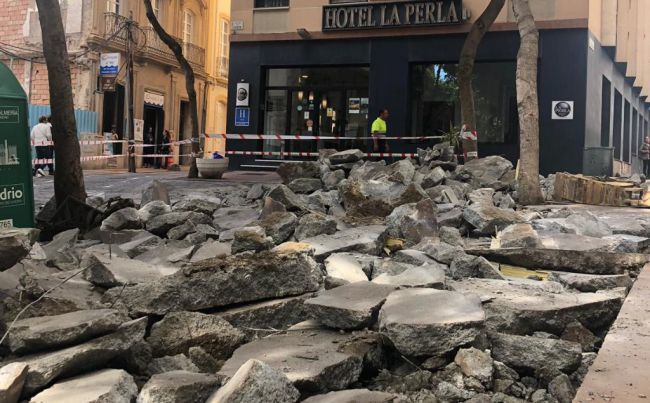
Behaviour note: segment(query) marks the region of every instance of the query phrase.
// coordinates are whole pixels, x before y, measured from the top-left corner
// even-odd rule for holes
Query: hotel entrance
[[[345,67],[343,68],[320,68],[268,69],[267,74],[267,86],[265,92],[264,133],[271,135],[308,136],[358,138],[367,136],[368,127],[368,67]],[[364,147],[364,140],[346,139],[326,139],[318,141],[298,140],[264,140],[264,152],[315,152],[323,148],[347,149]],[[265,157],[271,159],[280,159],[282,155],[275,155]]]

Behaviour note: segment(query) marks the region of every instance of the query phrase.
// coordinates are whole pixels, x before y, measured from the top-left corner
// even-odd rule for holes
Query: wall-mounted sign
[[[574,116],[574,101],[552,101],[552,120],[573,120]]]
[[[235,126],[240,127],[248,127],[250,124],[250,108],[244,107],[237,107],[235,110]]]
[[[241,83],[237,83],[236,100],[236,107],[249,107],[250,87],[250,83]]]
[[[120,59],[120,53],[102,53],[100,57],[100,75],[117,75],[119,71]]]
[[[323,19],[322,23],[323,31],[350,30],[384,28],[445,25],[462,23],[464,16],[462,0],[410,0],[412,1],[368,3],[361,4],[329,5],[323,7]]]
[[[164,105],[165,99],[164,95],[152,92],[146,91],[144,93],[144,103],[150,105],[163,107]]]
[[[106,92],[114,92],[116,88],[115,84],[116,80],[116,76],[101,76],[101,91]]]
[[[20,116],[19,111],[19,106],[6,106],[2,105],[4,106],[0,106],[0,123],[11,123],[15,124],[19,123]]]
[[[231,21],[231,27],[233,31],[239,31],[244,29],[244,21],[240,20],[235,20]]]
[[[144,124],[144,120],[140,119],[134,119],[134,140],[136,141],[143,142]]]

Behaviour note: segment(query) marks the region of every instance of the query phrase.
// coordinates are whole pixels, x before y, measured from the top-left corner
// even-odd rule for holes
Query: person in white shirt
[[[53,155],[53,147],[48,143],[52,141],[51,125],[48,121],[47,117],[41,116],[39,119],[39,123],[32,128],[31,133],[31,140],[35,147],[37,159],[52,159]],[[45,175],[43,168],[47,166],[48,167],[49,175],[54,175],[54,164],[50,162],[46,164],[36,164],[35,169],[35,175],[41,176]]]

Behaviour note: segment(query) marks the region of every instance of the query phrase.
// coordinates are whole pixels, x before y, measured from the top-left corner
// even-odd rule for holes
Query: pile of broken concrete
[[[156,182],[143,192],[142,202],[124,201],[105,218],[101,227],[83,234],[75,229],[60,233],[48,242],[38,242],[36,230],[10,230],[0,233],[0,290],[2,294],[0,401],[5,402],[308,402],[570,402],[619,310],[636,272],[645,264],[650,222],[638,217],[626,221],[573,208],[547,207],[518,211],[512,196],[516,189],[512,164],[500,157],[489,157],[459,166],[438,149],[421,150],[419,159],[392,163],[364,161],[361,151],[325,151],[318,162],[285,163],[278,171],[284,183],[232,186],[224,197],[185,197],[171,202],[163,184]],[[95,197],[92,201],[100,211],[111,207]],[[528,272],[523,268],[544,270],[512,278],[512,272]]]

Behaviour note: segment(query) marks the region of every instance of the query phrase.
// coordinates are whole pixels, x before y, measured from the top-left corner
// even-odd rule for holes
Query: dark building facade
[[[370,125],[381,108],[390,110],[388,126],[389,135],[399,137],[439,136],[457,128],[460,121],[456,65],[470,23],[459,21],[455,24],[425,27],[405,26],[331,32],[324,30],[330,4],[322,6],[321,32],[275,33],[233,35],[227,133],[252,134],[312,135],[353,138],[370,136]],[[539,61],[540,169],[542,174],[563,171],[577,173],[582,171],[584,150],[589,147],[612,147],[620,173],[639,167],[637,150],[648,129],[648,110],[636,79],[627,76],[627,63],[616,63],[616,47],[604,46],[590,30],[588,17],[537,21],[540,32]],[[517,163],[519,144],[515,77],[519,35],[513,22],[496,22],[481,44],[477,57],[473,84],[475,95],[480,156],[501,155]],[[263,151],[277,153],[269,156],[231,156],[231,167],[257,167],[266,159],[278,160],[280,151],[316,151],[321,148],[358,148],[372,152],[370,140],[254,140],[228,140],[227,151]],[[238,82],[248,85],[250,114],[247,127],[236,118]],[[391,141],[391,152],[415,152],[440,140],[403,139]],[[415,0],[404,4],[429,3]]]

